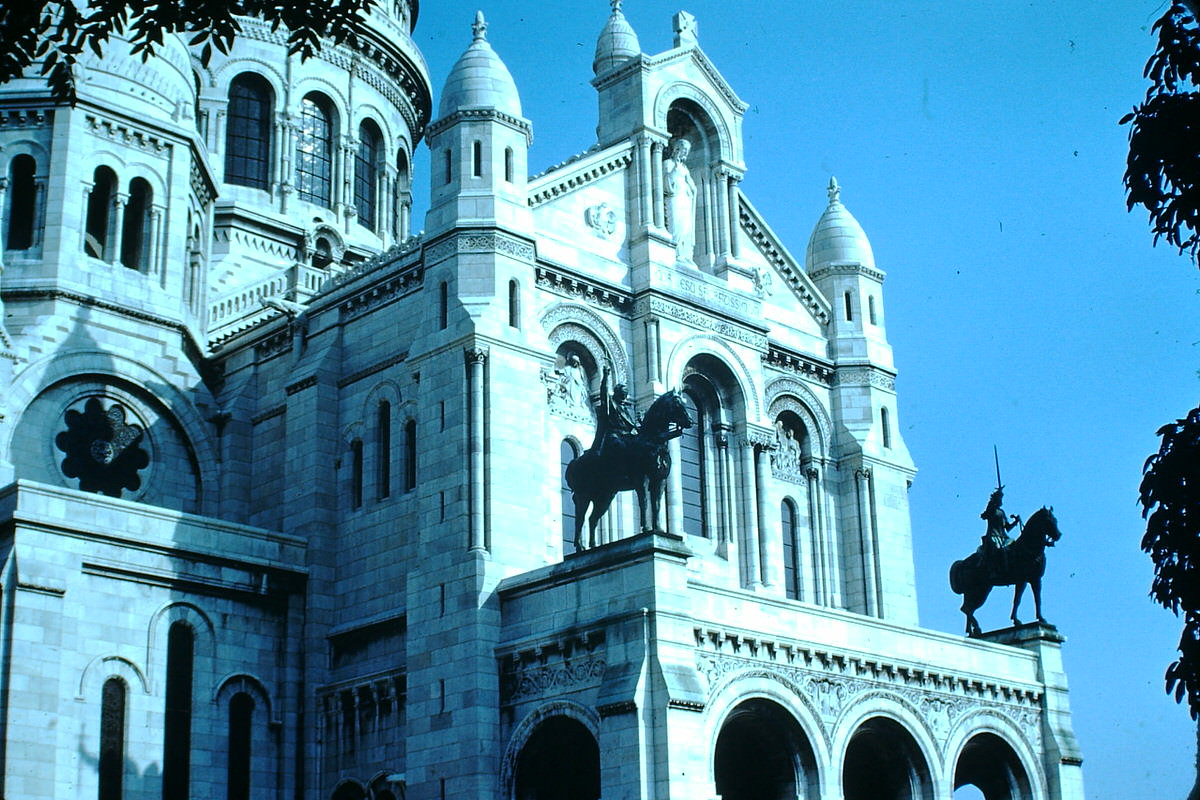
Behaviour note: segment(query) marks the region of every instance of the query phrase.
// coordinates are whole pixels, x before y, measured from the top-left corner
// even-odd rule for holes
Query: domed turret
[[[806,270],[810,273],[825,265],[840,263],[852,263],[874,268],[875,262],[871,245],[862,227],[840,201],[840,188],[835,178],[831,178],[828,189],[829,205],[818,221],[809,240],[806,255]]]
[[[482,12],[478,10],[473,26],[474,40],[452,68],[444,86],[439,106],[439,118],[443,118],[460,109],[469,108],[491,108],[517,117],[521,116],[521,104],[515,83],[508,69],[486,40],[487,25]]]
[[[600,34],[597,42],[593,64],[593,71],[597,75],[607,72],[636,57],[642,52],[636,33],[621,11],[621,0],[613,0],[612,4],[613,8],[612,13]]]

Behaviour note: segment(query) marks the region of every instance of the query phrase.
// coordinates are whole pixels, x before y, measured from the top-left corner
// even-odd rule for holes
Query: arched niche
[[[724,800],[773,800],[820,797],[820,781],[814,749],[796,719],[782,706],[766,698],[752,698],[736,705],[723,722],[715,744],[714,762],[714,780],[718,795]]]
[[[898,721],[887,717],[877,716],[863,721],[850,736],[842,763],[842,784],[844,800],[931,800],[934,796],[930,768],[914,736]]]
[[[539,723],[525,742],[517,756],[513,779],[513,800],[558,800],[565,797],[574,800],[600,800],[600,760],[598,744],[593,734],[582,722],[565,715],[554,715],[546,718]]]
[[[982,732],[971,737],[962,748],[954,767],[954,778],[955,800],[964,800],[973,796],[980,796],[986,800],[1032,800],[1033,794],[1030,779],[1018,755],[1012,746],[999,735],[989,732]]]

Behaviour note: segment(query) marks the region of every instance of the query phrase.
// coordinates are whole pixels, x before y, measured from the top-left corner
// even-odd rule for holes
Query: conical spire
[[[810,272],[827,265],[841,263],[851,263],[874,268],[875,262],[871,245],[862,227],[842,203],[840,197],[841,189],[835,177],[831,177],[827,190],[829,205],[818,221],[809,240],[806,255],[806,269]]]
[[[521,116],[520,98],[511,75],[506,67],[487,40],[487,23],[481,10],[477,12],[472,27],[473,41],[451,70],[444,85],[439,106],[439,118],[445,117],[462,108],[491,108],[516,116]]]
[[[593,71],[597,75],[607,72],[640,55],[641,49],[636,33],[621,11],[621,0],[611,0],[612,12],[597,40],[593,65]]]

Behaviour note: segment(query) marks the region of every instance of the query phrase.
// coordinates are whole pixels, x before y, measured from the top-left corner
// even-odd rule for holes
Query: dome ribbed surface
[[[450,72],[444,85],[439,106],[439,118],[445,117],[459,109],[474,108],[490,108],[516,116],[521,116],[521,104],[515,83],[508,69],[486,40],[486,24],[481,13],[477,13],[474,29],[474,41],[458,60]]]
[[[612,13],[598,37],[593,64],[593,70],[596,75],[604,73],[640,55],[641,49],[636,33],[621,11],[619,2],[615,2]]]
[[[861,225],[840,201],[840,189],[835,179],[831,179],[829,190],[830,203],[816,224],[809,241],[806,254],[806,270],[810,272],[823,266],[838,263],[855,263],[874,268],[875,262],[871,245]]]

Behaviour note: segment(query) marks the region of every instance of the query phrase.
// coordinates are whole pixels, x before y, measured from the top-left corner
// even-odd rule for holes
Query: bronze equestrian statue
[[[609,372],[605,369],[597,411],[598,420],[596,436],[591,447],[567,465],[566,481],[572,492],[575,508],[575,546],[577,551],[585,549],[582,531],[589,505],[587,549],[596,546],[596,526],[610,506],[617,492],[631,490],[637,493],[642,531],[658,529],[665,484],[671,465],[668,443],[693,425],[679,390],[667,391],[654,401],[640,422],[636,419],[624,386],[619,384],[610,394],[608,388]],[[647,516],[647,499],[651,510]]]
[[[1041,610],[1041,580],[1046,568],[1045,547],[1054,546],[1061,536],[1052,508],[1042,507],[1025,523],[1017,539],[1009,544],[1002,544],[992,541],[998,529],[1007,541],[1007,530],[1019,523],[1019,517],[1013,517],[1010,525],[1000,508],[1001,492],[997,489],[984,515],[988,522],[988,531],[983,538],[985,543],[968,558],[954,562],[950,569],[950,585],[953,591],[964,596],[961,609],[966,616],[966,632],[968,636],[978,636],[982,631],[973,613],[985,602],[993,586],[1014,585],[1014,597],[1011,618],[1014,625],[1021,625],[1016,613],[1026,585],[1032,587],[1037,621],[1045,623]]]

